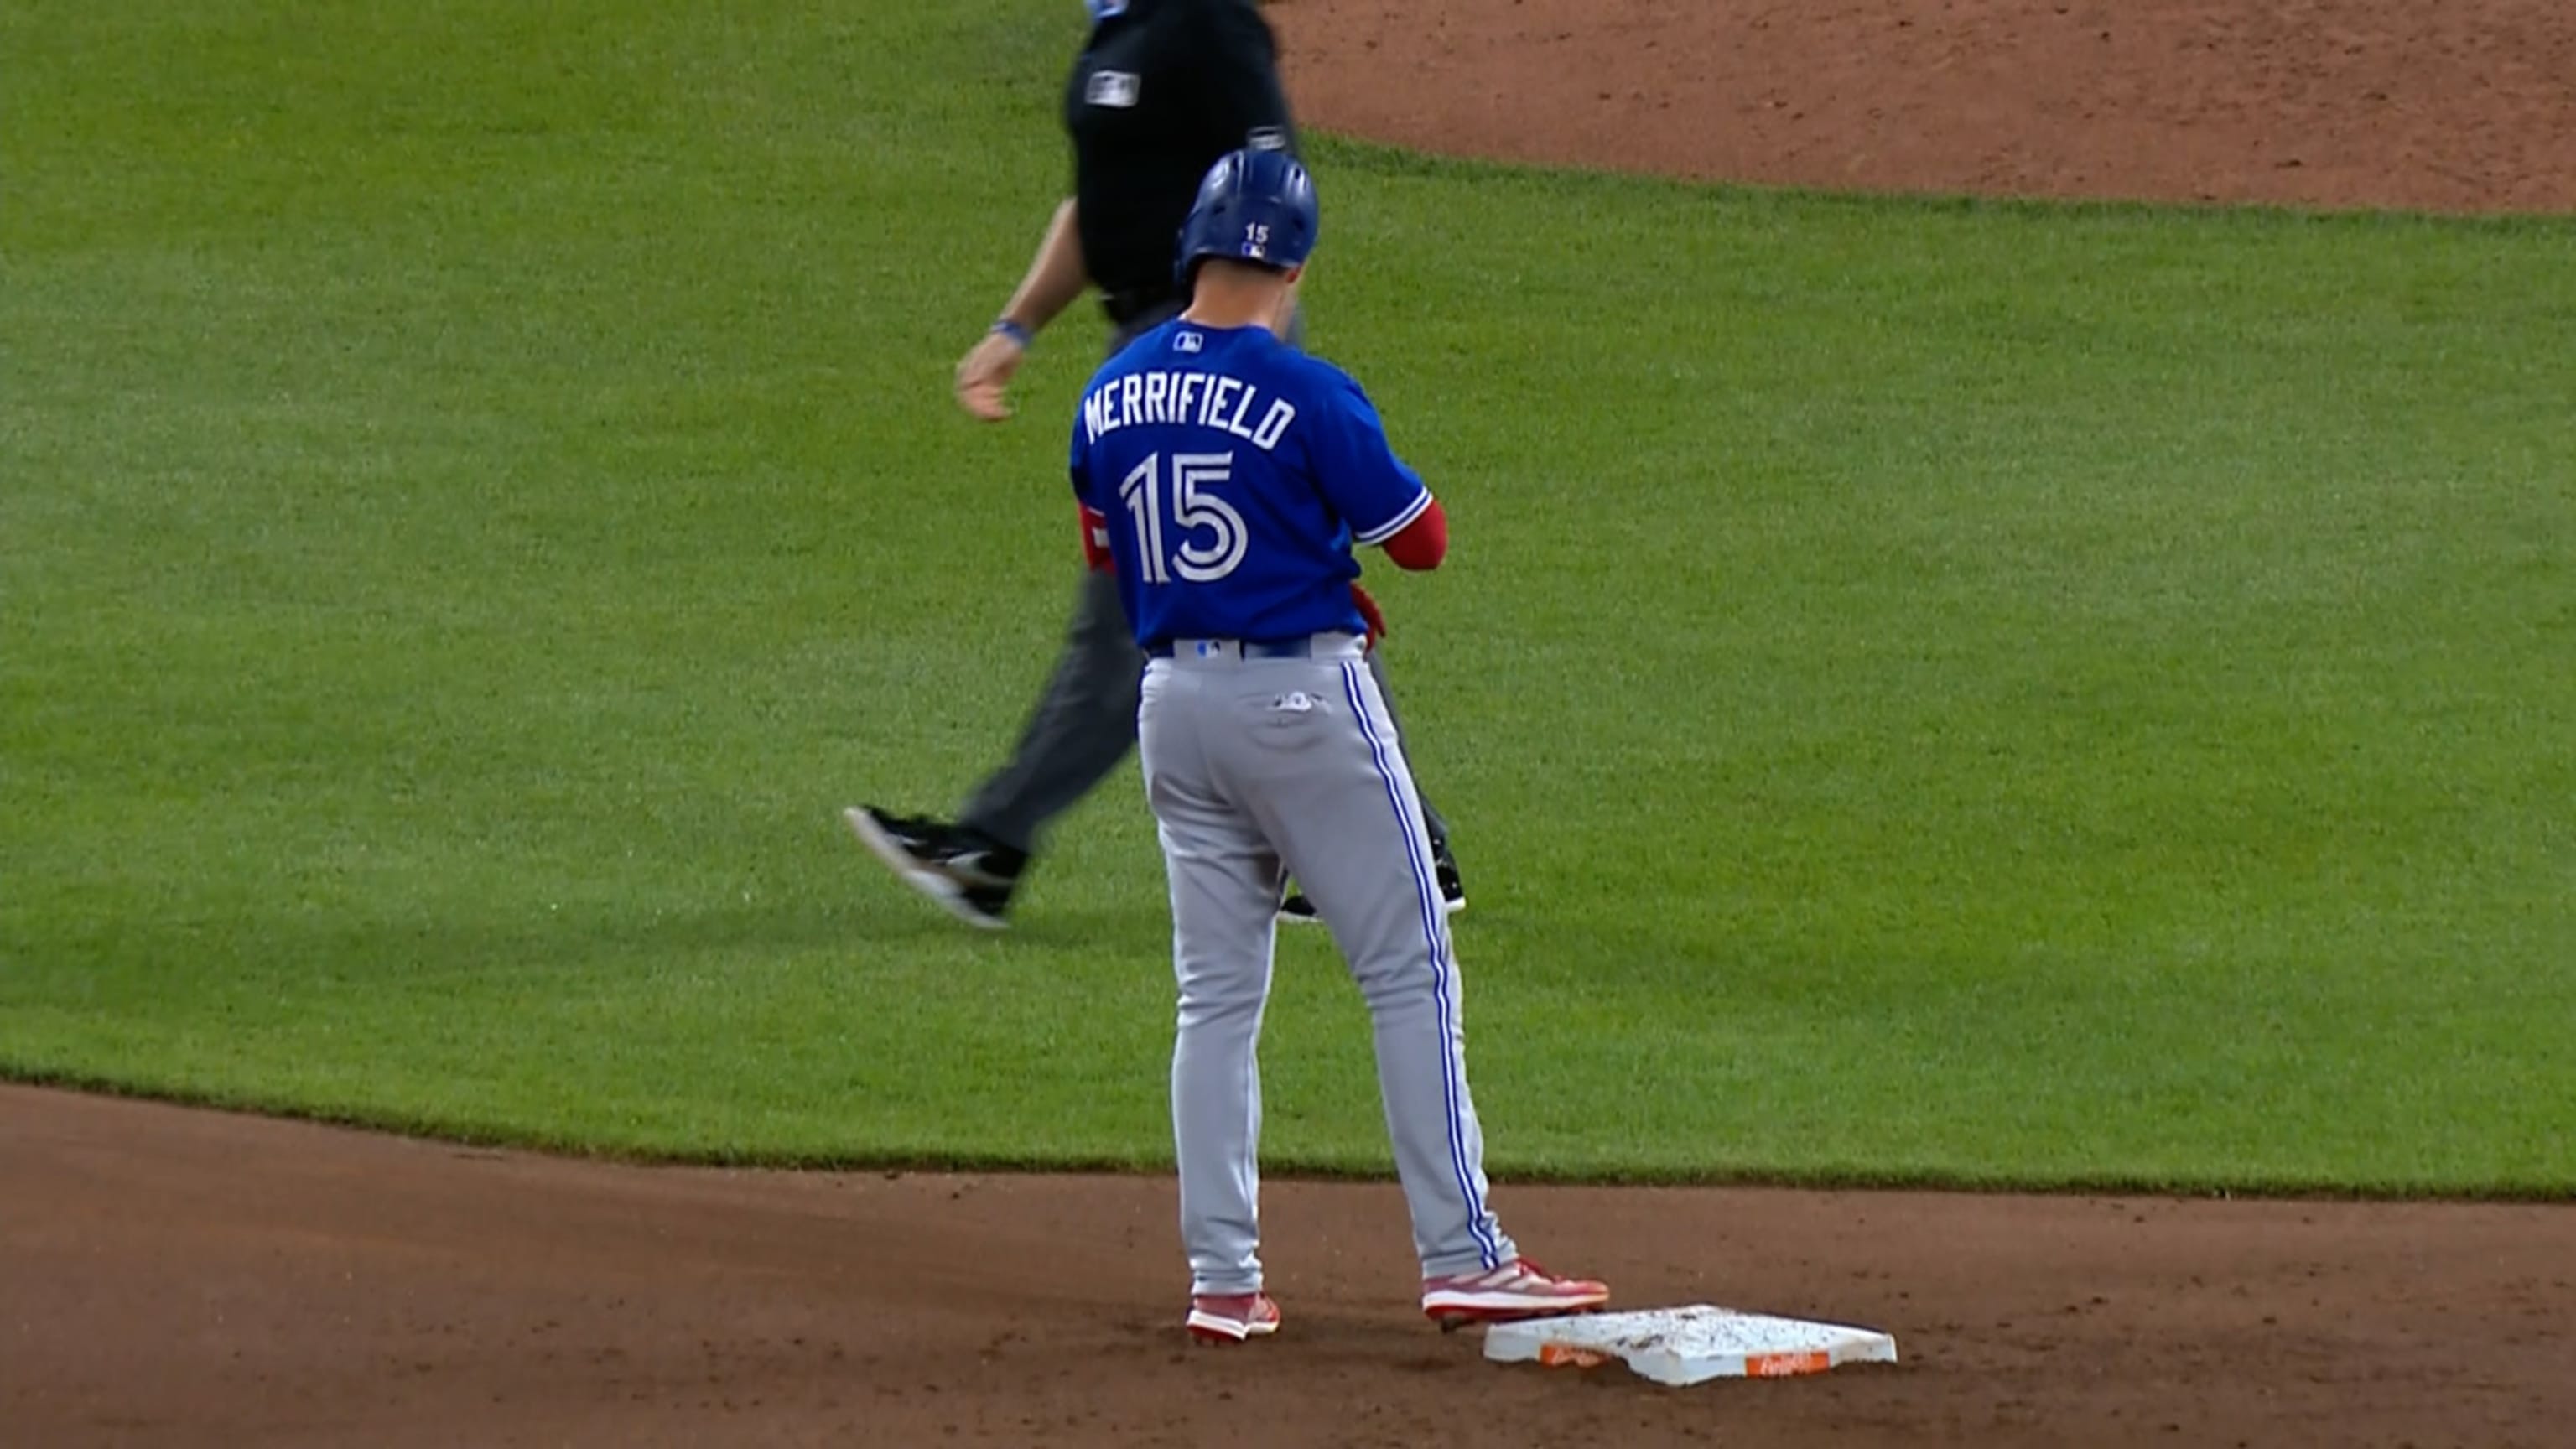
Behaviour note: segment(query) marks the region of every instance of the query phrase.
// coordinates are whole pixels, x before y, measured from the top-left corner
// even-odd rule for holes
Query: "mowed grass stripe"
[[[1065,417],[1098,346],[1087,314],[1046,336],[1009,427],[971,427],[945,398],[946,369],[1015,276],[1065,172],[1051,110],[1078,14],[993,0],[857,11],[773,2],[684,17],[629,3],[301,8],[237,0],[209,7],[21,5],[0,26],[20,80],[0,95],[13,149],[0,440],[0,1064],[10,1072],[503,1140],[723,1160],[1149,1165],[1167,1161],[1168,931],[1150,826],[1128,771],[1064,822],[1008,940],[968,936],[882,879],[832,818],[852,798],[943,808],[999,757],[1048,664],[1075,573],[1060,476]],[[2554,1194],[2576,1183],[2576,1085],[2560,1041],[2575,1012],[2575,440],[2571,226],[1759,194],[1430,160],[1327,139],[1314,341],[1360,374],[1454,513],[1460,549],[1437,577],[1377,577],[1419,772],[1460,824],[1471,1067],[1499,1173]],[[1270,1158],[1283,1169],[1381,1171],[1386,1160],[1363,1015],[1325,940],[1285,939],[1265,1058]]]

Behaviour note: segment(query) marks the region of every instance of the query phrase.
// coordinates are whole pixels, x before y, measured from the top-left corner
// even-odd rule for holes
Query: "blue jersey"
[[[1123,604],[1139,644],[1150,648],[1180,638],[1280,639],[1322,632],[1365,632],[1349,588],[1360,572],[1352,548],[1383,543],[1423,514],[1432,496],[1416,473],[1394,456],[1376,412],[1358,384],[1340,369],[1289,347],[1264,327],[1210,328],[1176,320],[1143,335],[1101,369],[1086,389],[1072,435],[1070,475],[1079,499],[1106,519]]]

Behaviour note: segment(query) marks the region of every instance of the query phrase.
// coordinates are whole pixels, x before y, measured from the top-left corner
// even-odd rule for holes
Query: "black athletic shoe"
[[[932,818],[923,816],[898,816],[870,807],[860,807],[856,813],[865,815],[870,825],[894,846],[911,858],[917,859],[936,849],[937,844],[949,831],[949,827]]]
[[[966,923],[988,930],[1004,929],[1009,902],[1027,862],[1026,853],[998,843],[972,830],[926,817],[901,817],[864,806],[847,808],[842,816],[858,839],[905,883]]]
[[[1444,914],[1454,915],[1464,909],[1466,902],[1461,876],[1446,838],[1433,841],[1433,855],[1436,879],[1443,898]],[[1278,915],[1279,921],[1289,924],[1315,924],[1320,918],[1311,900],[1302,893],[1291,891],[1282,902]]]
[[[1466,906],[1466,897],[1459,869],[1445,837],[1433,842],[1436,878],[1443,898],[1444,914],[1455,915]]]

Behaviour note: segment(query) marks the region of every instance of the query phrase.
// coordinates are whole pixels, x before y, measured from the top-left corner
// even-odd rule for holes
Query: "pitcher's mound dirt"
[[[1293,96],[1305,123],[1445,152],[1761,183],[1856,189],[2491,211],[2576,211],[2576,5],[2563,0],[1424,0],[1269,0]]]
[[[1270,1268],[1289,1320],[1279,1338],[1224,1352],[1185,1347],[1171,1184],[1159,1179],[818,1175],[650,1169],[480,1151],[275,1121],[21,1089],[0,1090],[0,1443],[55,1449],[83,1446],[934,1445],[1757,1445],[2562,1445],[2576,1416],[2576,1212],[2531,1206],[2368,1206],[1729,1191],[1501,1190],[1498,1206],[1530,1245],[1606,1277],[1634,1305],[1703,1301],[1886,1327],[1908,1362],[1805,1379],[1660,1389],[1625,1372],[1488,1365],[1472,1332],[1445,1338],[1414,1315],[1402,1198],[1391,1188],[1274,1183],[1267,1195]]]

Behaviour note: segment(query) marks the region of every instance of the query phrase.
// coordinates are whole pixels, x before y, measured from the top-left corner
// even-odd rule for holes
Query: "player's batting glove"
[[[1359,583],[1355,582],[1351,586],[1352,598],[1367,625],[1367,639],[1364,648],[1373,651],[1378,641],[1388,633],[1388,628],[1381,608]]]

